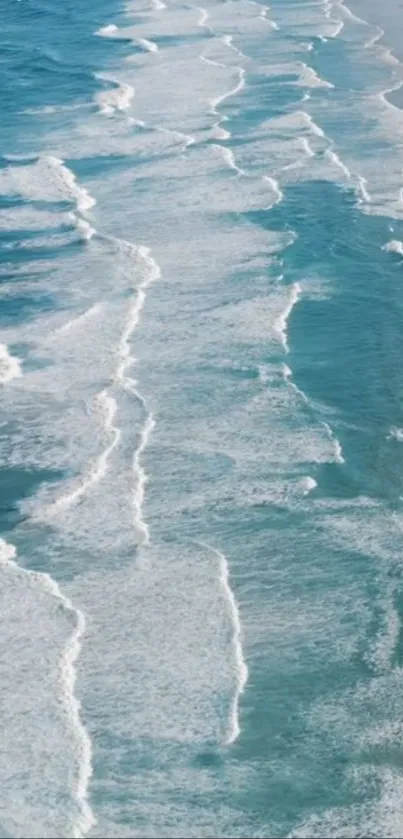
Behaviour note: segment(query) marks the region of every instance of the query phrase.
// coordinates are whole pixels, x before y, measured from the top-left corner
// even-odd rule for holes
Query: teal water
[[[175,2],[65,3],[58,8],[46,0],[3,3],[0,199],[0,482],[3,748],[0,758],[0,835],[10,837],[400,837],[402,829],[402,685],[403,411],[401,403],[403,219],[399,92],[402,73],[387,11],[383,38],[373,3],[357,0],[351,10],[337,2],[273,0],[271,7],[245,0],[208,3],[204,8]]]

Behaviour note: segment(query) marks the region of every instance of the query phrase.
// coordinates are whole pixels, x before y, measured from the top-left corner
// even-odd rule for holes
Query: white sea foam
[[[403,429],[401,428],[397,428],[393,427],[392,429],[391,427],[389,434],[388,434],[386,439],[394,439],[399,442],[403,442]]]
[[[246,72],[244,68],[239,67],[238,69],[239,79],[238,83],[232,88],[228,91],[218,97],[214,97],[211,101],[211,113],[216,116],[219,115],[218,106],[227,99],[237,94],[241,90],[242,90],[245,84],[245,72]],[[231,132],[227,132],[229,137]]]
[[[107,24],[96,31],[95,34],[104,37],[113,37],[119,32],[118,27],[114,24]]]
[[[139,38],[138,41],[139,45],[143,47],[146,51],[151,52],[158,52],[158,45],[154,42],[146,38]]]
[[[200,55],[200,60],[204,62],[213,66],[224,68],[228,66],[222,62],[219,62],[215,60],[210,58],[204,54]]]
[[[147,417],[140,435],[140,441],[133,458],[133,470],[135,478],[135,483],[133,499],[134,525],[137,530],[141,535],[141,546],[147,546],[150,541],[150,534],[148,525],[144,519],[143,514],[143,506],[145,494],[145,487],[147,480],[147,476],[141,464],[141,456],[148,443],[150,437],[155,426],[155,422],[151,412]]]
[[[242,58],[243,58],[248,61],[248,58],[239,48],[234,45],[233,40],[233,36],[231,35],[224,35],[221,39],[222,43]]]
[[[197,23],[199,27],[206,27],[207,21],[209,17],[209,15],[206,9],[202,7],[198,7],[198,11],[200,12],[200,16]]]
[[[230,711],[228,729],[225,741],[227,745],[231,745],[238,737],[240,733],[239,716],[239,702],[246,685],[248,677],[248,671],[246,663],[244,659],[242,645],[242,631],[240,617],[239,608],[230,584],[230,571],[228,561],[224,554],[207,544],[199,543],[200,545],[216,555],[219,561],[220,581],[228,607],[233,632],[232,639],[232,643],[236,677],[236,685]]]
[[[119,345],[119,362],[116,374],[117,381],[121,383],[124,388],[135,395],[147,412],[144,400],[138,391],[136,380],[129,375],[129,371],[135,360],[130,351],[130,339],[138,323],[146,298],[146,291],[150,284],[157,280],[161,275],[160,268],[151,255],[149,248],[142,246],[136,247],[127,242],[122,242],[121,245],[135,256],[139,255],[146,269],[145,277],[138,287],[136,299],[132,306],[126,326],[122,334]],[[141,536],[141,545],[146,546],[149,542],[149,528],[144,520],[142,511],[146,479],[146,474],[141,465],[141,456],[147,444],[155,424],[152,414],[148,412],[140,436],[140,440],[133,458],[133,470],[135,478],[135,484],[133,500],[134,524]]]
[[[312,490],[316,488],[317,484],[316,480],[310,476],[306,476],[301,480],[299,484],[301,488],[303,495],[309,494]]]
[[[351,172],[347,166],[344,163],[339,156],[332,148],[328,148],[325,152],[325,156],[335,165],[342,171],[346,178],[351,179]]]
[[[211,134],[213,139],[220,140],[225,140],[230,138],[230,132],[225,129],[221,125],[217,123],[213,128]]]
[[[399,240],[395,240],[393,239],[384,245],[382,249],[387,252],[390,252],[397,253],[403,256],[403,242]]]
[[[157,127],[156,130],[162,133],[172,137],[176,140],[177,139],[182,142],[182,150],[184,151],[190,146],[194,144],[196,140],[192,135],[186,134],[182,132],[164,128],[165,127]]]
[[[21,364],[20,359],[10,354],[6,345],[0,343],[0,384],[5,384],[15,378],[18,378],[22,376]]]
[[[284,308],[278,317],[274,324],[274,330],[277,334],[285,352],[288,353],[289,349],[287,338],[287,326],[289,317],[301,294],[301,286],[296,282],[289,286],[287,290],[287,300]]]
[[[66,647],[59,663],[60,671],[60,698],[66,709],[73,736],[76,742],[79,755],[79,762],[78,771],[74,780],[74,791],[79,814],[73,829],[73,836],[77,839],[84,837],[95,823],[95,819],[88,800],[88,788],[92,773],[92,754],[91,741],[80,719],[80,704],[75,695],[75,688],[76,676],[75,663],[80,653],[82,637],[85,631],[85,619],[83,613],[74,607],[70,600],[63,594],[58,584],[49,574],[22,569],[22,573],[33,579],[59,601],[66,612],[75,616],[75,628]],[[0,563],[5,564],[20,570],[17,561],[17,553],[15,547],[0,538]]]
[[[215,148],[219,149],[223,157],[229,168],[230,168],[237,172],[238,175],[244,175],[245,173],[243,169],[242,169],[236,164],[233,152],[229,148],[217,145],[216,144]]]
[[[82,218],[74,213],[69,214],[70,219],[74,225],[81,238],[86,241],[90,241],[93,236],[96,235],[96,230],[87,220]]]
[[[372,200],[367,187],[368,182],[366,178],[362,176],[358,176],[357,180],[358,180],[359,203],[370,203]]]
[[[77,209],[80,213],[84,214],[94,206],[96,202],[86,189],[78,184],[76,177],[72,171],[67,167],[62,159],[51,156],[42,158],[43,162],[49,169],[55,184],[59,189],[67,198],[76,201]]]
[[[283,193],[278,184],[277,180],[269,176],[263,175],[263,179],[269,183],[273,191],[275,197],[274,204],[280,203],[283,199]]]
[[[103,426],[105,434],[109,440],[108,444],[98,457],[89,472],[72,491],[65,493],[51,504],[46,511],[47,516],[53,516],[58,515],[65,510],[78,502],[103,478],[106,473],[109,458],[119,441],[121,432],[114,424],[114,421],[117,410],[117,405],[115,399],[109,396],[105,389],[95,398],[93,407],[94,411],[100,411],[103,417]]]
[[[129,110],[135,93],[133,85],[118,82],[111,76],[97,74],[96,77],[113,85],[108,90],[104,90],[97,93],[94,98],[102,113],[106,115],[112,115],[116,112]]]
[[[97,302],[87,310],[81,314],[69,320],[64,324],[60,327],[55,330],[55,336],[59,336],[71,331],[78,327],[85,325],[91,318],[97,315],[101,312],[103,307],[101,303]]]
[[[339,441],[328,423],[324,421],[320,422],[326,430],[329,438],[332,442],[334,450],[334,462],[341,464],[345,463],[342,447]]]

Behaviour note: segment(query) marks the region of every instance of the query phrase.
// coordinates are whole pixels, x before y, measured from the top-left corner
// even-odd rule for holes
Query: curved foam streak
[[[209,15],[206,9],[202,7],[197,7],[197,9],[200,13],[200,16],[196,24],[200,27],[205,27],[209,29],[211,28],[207,25],[207,21],[209,17]]]
[[[333,10],[334,4],[330,2],[325,2],[325,17],[331,22],[335,24],[335,29],[328,37],[332,38],[336,38],[340,34],[344,27],[344,20],[337,20],[332,17]],[[320,36],[321,40],[327,41],[327,37]],[[341,9],[341,4],[339,6]]]
[[[317,87],[322,88],[333,89],[334,85],[330,82],[321,78],[311,66],[306,64],[305,62],[301,62],[301,67],[302,71],[300,75],[300,84],[304,84],[310,88],[313,88]]]
[[[64,160],[53,156],[45,156],[42,159],[49,167],[56,182],[62,193],[68,200],[72,200],[76,203],[77,209],[80,213],[84,214],[96,205],[96,201],[84,187],[78,185],[76,177],[72,171],[66,166]]]
[[[69,217],[80,236],[84,241],[90,241],[93,236],[96,235],[96,230],[87,220],[82,218],[74,213],[70,213]]]
[[[70,320],[54,331],[54,337],[57,337],[68,332],[73,329],[77,326],[81,326],[83,323],[97,314],[103,309],[103,303],[97,302],[87,310],[81,314],[74,318]]]
[[[156,126],[155,130],[159,131],[166,134],[167,134],[184,141],[183,142],[182,150],[185,151],[189,146],[193,145],[196,141],[195,137],[192,136],[179,131],[174,130]]]
[[[367,179],[361,176],[357,176],[358,184],[358,190],[359,196],[358,200],[359,204],[366,203],[371,203],[372,199],[368,191],[367,186]]]
[[[247,56],[238,48],[233,44],[233,36],[228,34],[224,35],[220,39],[224,45],[231,49],[233,51],[242,58],[246,59],[244,60],[249,60]]]
[[[225,739],[226,745],[231,745],[238,737],[241,731],[239,723],[239,704],[240,698],[245,688],[248,678],[248,669],[243,655],[242,640],[242,631],[239,608],[230,584],[230,574],[228,561],[224,554],[215,548],[203,542],[199,542],[198,544],[215,554],[219,561],[219,565],[220,575],[219,580],[226,598],[227,603],[232,626],[232,644],[237,680],[236,686],[230,709],[228,733]]]
[[[351,178],[352,174],[351,172],[341,159],[337,153],[332,150],[334,149],[328,148],[325,152],[325,157],[326,157],[343,172],[347,179]]]
[[[221,62],[218,62],[214,60],[209,58],[203,54],[200,56],[200,60],[204,62],[213,66],[217,66],[223,68],[227,68],[225,67],[228,66]]]
[[[279,186],[278,182],[273,177],[269,176],[263,176],[263,180],[267,181],[270,185],[273,191],[275,198],[274,202],[272,206],[273,206],[279,203],[283,200],[283,193]]]
[[[22,376],[21,363],[19,358],[11,355],[8,350],[7,346],[4,344],[0,344],[0,384],[5,384],[15,378],[19,378]]]
[[[231,89],[224,94],[211,100],[210,104],[211,106],[211,113],[215,116],[220,116],[218,109],[219,104],[240,91],[244,87],[245,83],[245,74],[246,72],[244,68],[238,67],[239,76],[239,80],[235,87]],[[224,120],[224,116],[213,126],[214,130],[220,127],[220,122]],[[224,129],[220,130],[225,131],[227,140],[231,136],[229,132]]]
[[[161,269],[151,255],[149,248],[143,246],[137,247],[122,241],[120,245],[132,251],[133,255],[139,254],[148,269],[148,273],[142,283],[138,286],[137,296],[130,313],[128,321],[120,339],[119,348],[120,362],[117,369],[116,376],[117,381],[140,401],[147,412],[145,401],[137,389],[137,381],[127,374],[135,360],[130,351],[130,339],[139,321],[146,297],[146,288],[161,276]],[[147,444],[155,424],[152,413],[147,413],[146,419],[140,434],[140,441],[133,457],[133,470],[135,477],[135,486],[133,499],[134,525],[141,535],[141,546],[148,546],[150,539],[149,528],[144,520],[142,512],[147,476],[141,465],[141,456]]]
[[[133,468],[136,478],[136,483],[133,500],[134,520],[134,525],[141,535],[141,546],[147,546],[150,541],[150,533],[149,528],[143,517],[142,511],[145,494],[145,487],[147,480],[147,476],[145,471],[141,465],[141,456],[148,443],[148,441],[155,426],[155,422],[151,412],[147,417],[140,435],[140,442],[133,458]]]
[[[166,4],[160,0],[151,0],[151,3],[155,11],[156,10],[157,11],[162,10],[166,8]]]
[[[102,37],[115,37],[115,35],[119,32],[118,27],[114,24],[108,24],[96,30],[95,35]]]
[[[112,115],[117,111],[127,111],[131,105],[135,92],[133,86],[117,82],[116,80],[108,76],[96,74],[96,78],[105,81],[110,82],[115,86],[110,89],[98,92],[95,96],[95,101],[99,107],[101,113],[107,115]]]
[[[97,400],[101,408],[105,414],[104,429],[112,438],[108,446],[102,451],[88,475],[77,488],[70,493],[62,496],[47,508],[46,515],[55,515],[76,503],[95,485],[99,482],[106,473],[108,461],[111,454],[118,444],[121,434],[120,429],[116,427],[113,423],[117,410],[117,405],[115,399],[109,396],[105,388],[98,396]]]
[[[219,140],[225,140],[230,138],[230,132],[223,128],[220,124],[221,123],[216,123],[213,127],[212,131],[212,135],[214,139]]]
[[[313,478],[311,476],[307,476],[301,480],[300,485],[302,490],[302,494],[305,495],[309,494],[314,489],[315,489],[317,485],[317,481]]]
[[[403,242],[398,240],[391,240],[383,246],[382,250],[386,251],[387,252],[392,252],[397,253],[403,256]]]
[[[344,465],[345,461],[343,454],[342,446],[332,430],[329,424],[323,420],[319,420],[319,424],[326,430],[326,433],[332,444],[334,453],[333,462]],[[292,371],[287,364],[283,363],[282,368],[282,372],[284,380],[287,386],[293,389],[303,401],[307,405],[309,405],[309,400],[305,393],[292,381]]]
[[[267,15],[270,10],[270,7],[262,4],[253,0],[249,0],[249,4],[260,8],[260,13],[259,11],[258,18],[259,18],[269,25],[272,30],[278,31],[279,27],[277,23],[268,18]]]
[[[224,159],[228,166],[230,168],[237,172],[238,175],[245,175],[244,170],[239,167],[236,163],[233,153],[230,149],[216,144],[213,146],[219,150],[220,150]]]
[[[288,287],[288,298],[284,309],[274,323],[274,330],[278,335],[281,343],[286,354],[290,353],[287,338],[287,326],[289,317],[301,294],[301,287],[298,282],[297,282]]]
[[[303,110],[295,113],[297,114],[299,113],[307,124],[312,133],[321,138],[325,138],[325,133],[320,127],[312,118],[309,113]]]
[[[156,52],[160,51],[156,43],[145,38],[139,38],[138,41],[139,45],[143,47],[146,51],[151,52]]]
[[[354,175],[339,156],[334,150],[334,143],[332,139],[324,133],[324,132],[306,111],[301,112],[311,131],[317,136],[327,141],[329,145],[325,151],[324,156],[340,169],[346,179],[353,183],[355,191],[358,196],[357,201],[359,206],[365,203],[371,203],[372,199],[367,188],[367,181],[362,175]],[[303,136],[300,140],[308,157],[313,157],[314,153],[307,139]],[[296,168],[301,165],[301,160],[284,167],[288,169]]]
[[[321,423],[326,430],[330,439],[332,442],[334,449],[334,462],[341,464],[345,463],[345,460],[340,442],[335,436],[329,424],[325,421],[321,421]]]
[[[56,581],[47,573],[33,571],[20,567],[16,560],[17,555],[15,547],[0,538],[0,562],[17,568],[41,583],[53,596],[59,600],[65,610],[75,615],[76,626],[65,649],[60,662],[60,683],[63,703],[66,709],[69,721],[80,748],[80,760],[75,788],[75,799],[80,811],[80,815],[74,827],[73,836],[77,839],[82,839],[95,824],[95,818],[88,801],[88,794],[89,784],[92,774],[92,752],[91,741],[87,732],[80,719],[80,704],[74,693],[76,678],[75,664],[81,649],[81,639],[85,631],[85,619],[83,613],[74,607],[70,599],[64,595]]]

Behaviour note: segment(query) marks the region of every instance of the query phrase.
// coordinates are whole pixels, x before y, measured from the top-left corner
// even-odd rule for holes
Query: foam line
[[[151,412],[147,417],[144,425],[141,431],[139,444],[134,454],[133,461],[133,470],[135,477],[135,486],[133,499],[134,525],[141,535],[141,546],[145,546],[149,544],[150,540],[150,535],[149,528],[143,517],[143,505],[145,494],[145,487],[147,480],[147,476],[141,464],[141,456],[147,445],[152,432],[155,426],[155,422]]]
[[[230,709],[228,731],[225,740],[225,745],[231,745],[238,737],[241,731],[239,723],[239,704],[240,698],[245,688],[248,678],[248,669],[243,655],[242,642],[242,631],[239,608],[230,584],[230,578],[229,565],[227,559],[224,554],[206,543],[198,542],[198,544],[216,555],[219,561],[219,581],[225,595],[232,626],[232,645],[236,674],[236,685]]]
[[[101,37],[115,37],[119,31],[117,26],[114,24],[107,24],[96,31],[95,34]]]
[[[202,7],[197,7],[197,9],[200,13],[200,16],[196,24],[200,27],[205,27],[209,29],[211,28],[207,25],[207,21],[209,17],[209,15],[206,9]]]
[[[273,191],[275,198],[274,204],[272,206],[281,202],[283,198],[283,193],[279,186],[278,182],[270,176],[263,176],[263,180],[267,181],[270,185]]]
[[[54,331],[54,336],[57,337],[68,332],[72,329],[74,329],[77,325],[80,326],[97,314],[103,309],[103,303],[97,302],[87,310],[78,316],[73,318]]]
[[[296,282],[289,286],[288,289],[287,299],[285,307],[276,320],[274,324],[274,329],[277,333],[285,353],[289,354],[289,348],[287,338],[287,326],[289,317],[301,294],[301,286]]]
[[[233,51],[242,58],[246,59],[244,60],[249,60],[247,56],[239,49],[233,44],[233,36],[228,34],[222,36],[220,40],[222,41],[222,43]]]
[[[175,138],[183,141],[182,151],[186,150],[189,146],[193,145],[196,141],[195,137],[191,135],[186,134],[182,132],[170,129],[167,129],[163,127],[156,126],[155,130],[159,131],[159,132],[167,134]]]
[[[158,52],[158,47],[156,43],[145,38],[139,38],[138,41],[139,45],[143,47],[146,51],[151,52]]]
[[[21,377],[22,373],[20,359],[10,354],[6,345],[0,343],[0,384],[5,384],[12,380],[12,379]]]
[[[238,175],[245,175],[244,170],[239,167],[236,163],[233,153],[230,149],[216,144],[213,146],[219,150],[220,150],[224,159],[228,166],[230,168],[237,172]]]
[[[200,60],[210,65],[219,67],[224,68],[228,67],[224,63],[215,61],[215,60],[209,58],[203,54],[200,56]]]
[[[118,111],[126,111],[131,105],[135,92],[133,86],[117,82],[116,80],[108,76],[97,74],[94,76],[99,79],[113,84],[113,87],[99,92],[95,95],[95,100],[99,107],[102,114],[107,115],[111,115]]]
[[[226,121],[226,117],[220,117],[218,106],[226,99],[238,93],[245,86],[245,72],[244,68],[238,67],[239,76],[239,80],[235,87],[228,91],[224,94],[211,100],[210,104],[211,106],[211,113],[215,116],[219,116],[218,122],[214,124],[213,129],[216,139],[227,139],[231,136],[229,131],[222,128],[220,124],[222,121]],[[202,55],[201,58],[205,58]]]
[[[341,464],[345,463],[345,460],[340,442],[335,436],[330,426],[327,422],[321,420],[321,423],[326,430],[329,438],[332,442],[334,450],[334,462]]]
[[[332,148],[328,148],[325,152],[325,157],[327,158],[343,172],[347,179],[351,179],[351,172],[338,155]]]
[[[120,430],[114,424],[114,420],[117,410],[117,405],[115,399],[109,396],[105,388],[96,398],[96,402],[101,409],[104,415],[104,431],[111,437],[111,441],[108,446],[104,449],[96,460],[88,475],[76,489],[69,493],[60,497],[48,507],[46,512],[48,516],[55,515],[80,501],[85,494],[103,478],[106,473],[109,458],[119,441],[121,434]]]
[[[312,490],[316,488],[317,484],[316,480],[310,476],[305,476],[300,483],[303,495],[308,495]]]
[[[214,98],[211,102],[212,111],[215,115],[218,113],[217,110],[218,105],[226,99],[234,95],[240,91],[244,87],[245,83],[245,68],[238,67],[239,76],[239,80],[235,87],[218,97]]]
[[[147,478],[144,470],[141,465],[141,456],[147,444],[155,424],[152,414],[148,412],[143,398],[137,389],[137,381],[127,374],[135,361],[130,351],[130,339],[138,323],[146,298],[146,288],[161,276],[160,268],[151,255],[149,248],[141,246],[137,247],[127,242],[121,241],[120,246],[132,252],[134,257],[139,255],[148,270],[142,283],[138,287],[136,299],[132,306],[126,326],[121,337],[118,350],[120,359],[116,374],[116,379],[125,389],[133,394],[141,403],[147,414],[143,428],[140,435],[140,441],[133,457],[133,468],[135,484],[133,500],[134,524],[141,536],[141,547],[149,544],[150,536],[148,526],[144,520],[142,510],[144,498],[145,486]]]
[[[372,200],[367,188],[367,179],[361,176],[357,176],[358,184],[358,191],[359,195],[358,202],[359,204],[366,203],[371,203]]]
[[[82,239],[86,241],[90,241],[93,236],[96,235],[96,230],[87,220],[82,218],[74,213],[70,213],[69,217],[77,231]]]
[[[79,212],[85,215],[87,211],[93,208],[96,203],[95,200],[85,188],[78,185],[76,178],[73,172],[67,167],[62,159],[52,156],[46,156],[41,159],[50,169],[54,180],[62,193],[66,198],[75,202]]]
[[[268,12],[270,11],[270,7],[262,4],[253,0],[249,0],[249,4],[260,8],[260,13],[259,11],[258,18],[259,18],[269,25],[272,30],[278,31],[280,26],[274,21],[270,20],[267,16]]]
[[[397,253],[403,256],[403,242],[398,240],[391,240],[383,246],[382,250],[386,251],[387,252],[392,252]]]
[[[75,780],[75,797],[80,813],[72,834],[77,839],[82,839],[95,824],[95,818],[88,801],[88,792],[89,784],[92,774],[92,750],[90,738],[80,719],[80,704],[75,695],[76,670],[75,663],[81,650],[81,639],[85,631],[85,619],[83,613],[74,607],[72,603],[62,592],[58,584],[48,573],[36,572],[18,566],[15,547],[0,538],[0,562],[16,568],[37,581],[55,597],[66,611],[73,614],[75,618],[75,628],[60,660],[60,684],[63,701],[73,733],[79,745],[80,755],[80,761],[77,776]]]

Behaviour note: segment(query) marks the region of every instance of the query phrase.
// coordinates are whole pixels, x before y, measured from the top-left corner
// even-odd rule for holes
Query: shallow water
[[[245,0],[194,5],[106,1],[81,7],[71,0],[56,8],[46,0],[23,0],[4,6],[0,192],[0,448],[0,546],[3,650],[1,673],[5,741],[0,759],[0,835],[20,837],[311,837],[401,836],[403,815],[400,693],[402,685],[403,414],[401,405],[403,202],[402,112],[391,104],[403,72],[373,12],[329,2],[273,0],[271,7]]]

